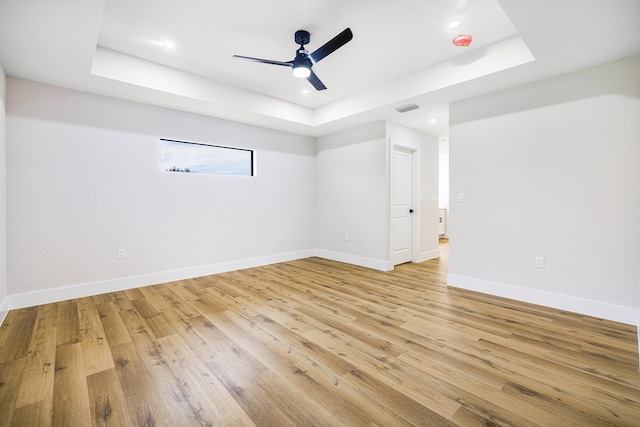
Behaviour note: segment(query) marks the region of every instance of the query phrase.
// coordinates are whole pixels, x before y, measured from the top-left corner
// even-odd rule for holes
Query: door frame
[[[421,205],[422,201],[420,179],[421,174],[420,165],[421,154],[420,145],[388,137],[389,154],[389,189],[388,210],[387,208],[389,237],[387,250],[389,263],[393,269],[393,262],[392,258],[394,237],[393,216],[392,212],[394,196],[394,184],[395,174],[393,158],[393,152],[397,147],[406,152],[411,152],[413,169],[412,174],[413,183],[412,200],[413,207],[412,222],[412,227],[411,262],[418,262],[420,251],[420,229]]]

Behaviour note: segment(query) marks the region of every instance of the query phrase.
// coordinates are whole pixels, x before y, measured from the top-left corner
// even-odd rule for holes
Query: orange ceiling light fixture
[[[462,34],[453,39],[453,44],[456,46],[460,46],[465,47],[470,45],[473,39],[472,35],[468,34]]]

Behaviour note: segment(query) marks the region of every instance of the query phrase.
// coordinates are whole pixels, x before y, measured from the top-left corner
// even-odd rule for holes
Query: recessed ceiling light
[[[437,123],[438,121],[439,120],[435,117],[433,117],[429,119],[429,122],[432,123]]]
[[[449,26],[449,28],[453,29],[457,28],[461,25],[461,21],[459,20],[454,20],[450,22],[448,26]]]
[[[162,41],[158,44],[162,47],[163,47],[167,49],[174,49],[176,48],[176,44],[174,42],[168,41]]]
[[[173,50],[176,48],[176,44],[174,42],[167,40],[146,40],[146,43],[155,46],[166,49],[167,50]]]
[[[306,95],[310,93],[310,90],[308,89],[302,89],[302,94]]]

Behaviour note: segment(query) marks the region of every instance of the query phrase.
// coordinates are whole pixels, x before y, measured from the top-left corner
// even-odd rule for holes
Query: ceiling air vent
[[[420,106],[416,104],[408,104],[400,107],[394,108],[394,110],[401,113],[405,113],[410,111],[415,110],[420,108]]]

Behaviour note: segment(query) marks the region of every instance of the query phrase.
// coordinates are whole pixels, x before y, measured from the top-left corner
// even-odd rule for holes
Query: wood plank
[[[123,399],[127,408],[127,414],[133,425],[140,426],[161,426],[178,425],[180,419],[173,419],[166,409],[165,403],[155,388],[154,380],[142,361],[135,345],[130,342],[111,347],[115,364],[115,371],[120,382],[123,393]]]
[[[92,420],[87,385],[86,373],[84,367],[84,348],[81,343],[71,344],[66,343],[57,347],[54,379],[52,413],[52,425],[61,426],[88,426],[92,424]],[[59,333],[58,337],[75,337],[75,332],[68,335]],[[75,307],[75,303],[66,305],[64,311],[71,307]],[[62,319],[69,319],[65,314]],[[74,329],[78,325],[72,325]]]
[[[16,409],[46,400],[50,408],[53,389],[55,366],[56,344],[57,335],[56,331],[57,309],[57,304],[47,304],[38,307],[38,312],[33,332],[28,349],[28,355],[24,358],[25,364],[23,374],[15,404]]]
[[[51,401],[53,390],[55,370],[56,350],[56,337],[55,328],[49,330],[47,334],[42,334],[42,338],[38,338],[38,345],[29,355],[22,359],[25,365],[15,404],[17,408],[45,400]]]
[[[128,294],[127,291],[115,292],[106,293],[98,295],[91,297],[96,305],[99,305],[107,303],[112,303],[120,311],[128,310],[132,308],[130,298],[128,297],[129,293]]]
[[[91,404],[92,420],[94,426],[123,426],[132,425],[125,402],[122,388],[114,369],[108,369],[92,374],[87,377],[87,385],[89,397]]]
[[[133,306],[144,319],[147,325],[151,330],[155,336],[159,338],[177,333],[173,322],[169,322],[164,314],[159,311],[145,298],[138,298],[132,302]]]
[[[120,312],[114,304],[110,302],[106,302],[96,306],[97,311],[108,343],[111,347],[130,342],[132,339],[128,329],[125,325],[120,315]]]
[[[109,348],[101,319],[93,298],[88,297],[76,300],[79,313],[80,338],[84,347],[85,365],[85,369],[88,376],[102,371],[112,369],[114,366],[110,348]]]
[[[73,300],[69,300],[58,303],[58,308],[57,313],[58,317],[56,322],[57,328],[57,338],[56,343],[58,347],[66,344],[73,344],[78,343],[81,341],[77,302]]]
[[[29,404],[16,409],[11,419],[9,425],[9,420],[5,418],[4,420],[0,421],[0,425],[27,426],[31,426],[46,427],[51,426],[51,415],[52,411],[51,406],[52,403],[50,399],[43,400]]]
[[[10,425],[15,409],[16,409],[14,403],[18,394],[19,386],[24,368],[24,359],[23,358],[0,364],[0,421],[0,425]]]
[[[38,313],[38,307],[31,307],[18,310],[14,312],[10,311],[5,320],[0,340],[3,344],[0,348],[0,364],[8,362],[24,357],[28,354],[28,350]]]
[[[128,299],[132,301],[138,299],[144,298],[144,293],[143,295],[139,288],[132,288],[134,289],[130,289],[124,290],[124,294],[126,295]]]

